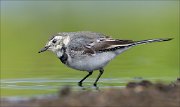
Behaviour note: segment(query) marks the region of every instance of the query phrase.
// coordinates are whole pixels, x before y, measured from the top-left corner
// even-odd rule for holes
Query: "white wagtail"
[[[86,71],[89,73],[82,80],[78,82],[78,85],[82,87],[82,82],[93,73],[94,70],[99,70],[99,74],[93,85],[97,88],[97,83],[102,74],[103,74],[104,70],[103,68],[113,59],[124,51],[130,48],[140,44],[143,44],[155,42],[160,42],[172,40],[172,38],[168,38],[152,39],[137,41],[128,40],[112,39],[112,38],[101,33],[91,32],[87,31],[84,31],[80,32],[65,32],[59,33],[53,36],[50,39],[46,44],[44,48],[39,51],[39,53],[49,50],[56,54],[58,58],[59,58],[61,62],[71,68],[82,71]]]

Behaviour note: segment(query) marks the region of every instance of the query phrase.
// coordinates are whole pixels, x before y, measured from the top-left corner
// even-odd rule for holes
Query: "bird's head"
[[[52,36],[46,44],[44,48],[43,48],[37,53],[46,52],[44,51],[49,50],[55,53],[59,56],[61,56],[57,54],[62,54],[63,49],[62,51],[63,46],[66,46],[69,42],[69,36],[67,36],[62,33],[58,33],[58,35],[54,36]]]

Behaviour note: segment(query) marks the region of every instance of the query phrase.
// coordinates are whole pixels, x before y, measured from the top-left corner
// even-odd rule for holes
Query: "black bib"
[[[68,59],[68,55],[64,52],[62,56],[59,58],[62,63],[66,64]]]

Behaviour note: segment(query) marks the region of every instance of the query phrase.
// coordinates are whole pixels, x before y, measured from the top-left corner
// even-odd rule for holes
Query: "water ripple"
[[[1,79],[1,85],[0,83],[1,89],[15,89],[22,90],[20,89],[27,90],[54,90],[58,88],[60,88],[66,85],[73,85],[73,88],[77,88],[77,82],[82,78],[66,78],[58,79],[40,78],[23,78],[19,79]],[[135,77],[133,78],[103,78],[99,80],[99,81],[101,88],[109,88],[106,86],[117,87],[124,87],[125,84],[130,81],[140,81],[144,79],[140,77]],[[95,80],[94,78],[89,78],[85,81],[84,85],[86,85],[91,86]],[[148,78],[148,80],[157,80],[157,78]],[[169,78],[163,78],[166,80]],[[162,80],[164,79],[162,78],[161,78]],[[110,84],[112,85],[107,85]]]
[[[25,90],[23,89],[32,90],[45,90],[56,89],[62,87],[66,84],[68,85],[77,84],[77,82],[81,79],[73,78],[57,79],[38,78],[23,78],[21,79],[3,79],[0,81],[1,83],[1,88],[12,89],[21,89]],[[102,79],[98,82],[105,84],[124,84],[126,83],[128,79],[117,79],[106,78]],[[96,80],[92,78],[90,78],[84,82],[86,82],[86,85],[91,85],[93,84],[89,84],[87,83],[92,83]],[[108,87],[103,87],[106,88]],[[116,87],[118,87],[117,85]],[[77,88],[76,86],[75,88]]]

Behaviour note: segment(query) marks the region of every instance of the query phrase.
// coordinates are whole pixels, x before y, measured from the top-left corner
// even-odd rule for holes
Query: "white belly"
[[[84,55],[81,57],[76,57],[74,58],[68,57],[68,62],[67,60],[68,64],[67,65],[72,68],[75,69],[83,71],[87,71],[90,72],[92,71],[101,69],[108,64],[109,60],[110,61],[118,55],[130,48],[131,47],[127,47],[129,48],[119,49],[115,51],[111,51],[107,52],[97,53],[94,55]]]
[[[104,52],[102,53],[98,53],[94,55],[85,56],[76,58],[68,58],[68,66],[75,69],[83,71],[89,71],[89,72],[94,70],[98,70],[102,68],[106,65],[107,65],[109,61],[113,59],[116,55],[115,53],[111,52]]]

